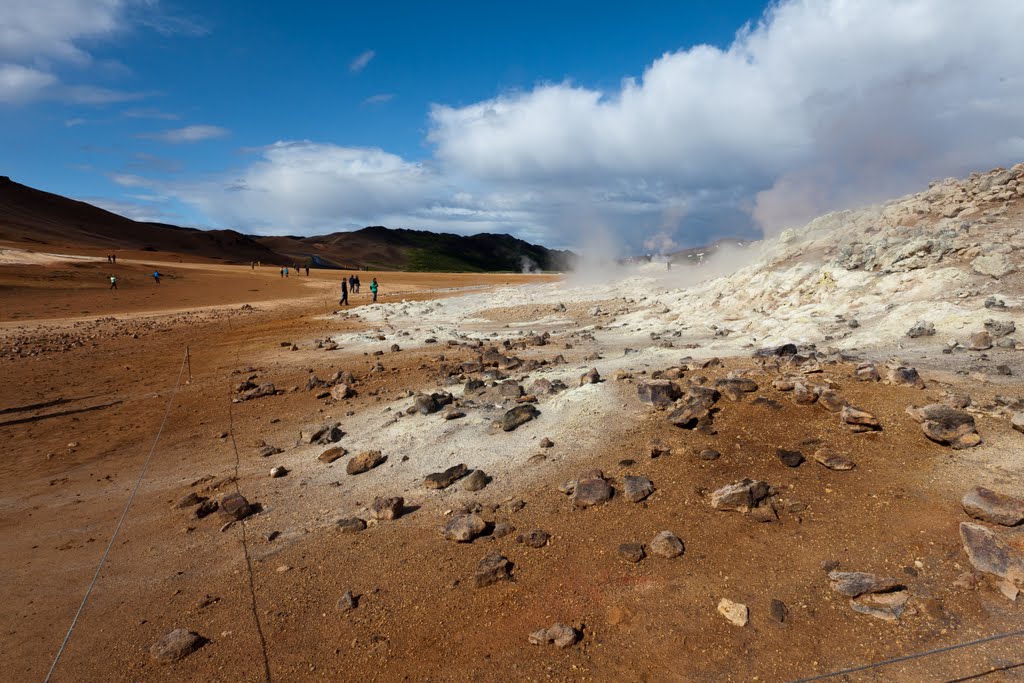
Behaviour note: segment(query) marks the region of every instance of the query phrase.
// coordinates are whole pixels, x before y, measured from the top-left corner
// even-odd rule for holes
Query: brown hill
[[[503,234],[482,234],[467,236],[374,226],[355,231],[308,237],[288,236],[251,237],[233,230],[202,230],[159,223],[135,221],[86,203],[32,188],[0,176],[0,240],[20,244],[49,245],[53,248],[71,246],[108,250],[121,249],[164,252],[243,263],[255,260],[271,264],[296,264],[316,267],[447,272],[566,270],[575,256],[572,252],[552,250]]]
[[[135,221],[86,203],[32,188],[0,176],[0,238],[10,242],[61,247],[70,245],[111,249],[125,249],[170,252],[237,262],[257,260],[276,262],[280,256],[252,238],[232,230],[201,230],[158,223]]]

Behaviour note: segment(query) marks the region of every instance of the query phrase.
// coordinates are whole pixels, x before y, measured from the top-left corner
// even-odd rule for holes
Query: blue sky
[[[466,233],[498,230],[558,247],[608,242],[630,251],[690,246],[723,236],[751,236],[799,222],[820,212],[911,191],[930,179],[1021,160],[1024,155],[1020,118],[1024,53],[1012,27],[1024,25],[1024,2],[997,0],[968,6],[956,0],[790,0],[779,2],[380,3],[208,3],[162,0],[0,0],[0,172],[32,186],[100,204],[131,217],[260,233],[314,234],[378,224]]]

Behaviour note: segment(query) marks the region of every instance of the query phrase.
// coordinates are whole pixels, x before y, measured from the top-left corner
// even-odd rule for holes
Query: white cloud
[[[57,79],[51,74],[36,69],[15,64],[0,64],[0,103],[19,103],[34,99],[55,83]]]
[[[138,108],[127,110],[122,112],[122,116],[128,118],[158,119],[159,120],[177,120],[181,117],[176,114],[162,111],[154,108]]]
[[[90,55],[75,44],[86,39],[107,38],[123,28],[122,15],[126,3],[121,0],[3,0],[3,20],[0,24],[0,56],[10,59],[32,59],[47,57],[82,64],[92,61]]]
[[[162,186],[162,190],[198,207],[219,225],[239,225],[258,232],[291,231],[310,232],[362,227],[372,222],[374,217],[414,210],[430,203],[440,192],[439,180],[427,168],[374,148],[350,148],[305,142],[278,142],[261,150],[261,157],[237,175],[186,185]]]
[[[390,93],[382,93],[373,95],[365,99],[362,103],[369,105],[383,104],[389,102],[394,98],[394,94]]]
[[[138,135],[142,138],[155,140],[172,144],[191,143],[223,137],[229,134],[228,130],[219,126],[207,125],[191,125],[180,128]]]
[[[795,0],[774,5],[757,25],[743,28],[726,50],[703,45],[661,56],[637,80],[627,79],[616,92],[603,92],[570,83],[549,84],[462,107],[433,106],[429,137],[445,170],[502,188],[544,187],[600,201],[599,211],[627,234],[633,225],[652,232],[672,201],[692,205],[685,222],[724,234],[732,228],[706,213],[717,206],[732,221],[738,207],[754,207],[753,214],[767,226],[803,219],[832,207],[905,192],[932,178],[1015,160],[1009,141],[1020,132],[1019,113],[1024,105],[1024,50],[1020,46],[1019,26],[1024,25],[1024,2],[1001,0],[967,4],[942,0],[863,0],[859,2]],[[792,195],[801,198],[800,212],[778,213]],[[631,206],[647,219],[628,221]]]
[[[374,50],[366,50],[353,59],[349,67],[350,72],[355,73],[361,72],[370,62],[374,58],[376,54]]]

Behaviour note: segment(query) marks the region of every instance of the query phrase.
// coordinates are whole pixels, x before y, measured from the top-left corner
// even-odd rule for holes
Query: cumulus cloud
[[[197,207],[221,225],[240,225],[258,232],[291,231],[308,232],[364,227],[373,218],[415,210],[431,203],[440,193],[439,178],[424,166],[375,148],[354,148],[300,141],[275,143],[260,150],[260,158],[237,174],[193,184],[164,186],[163,190]]]
[[[433,106],[429,138],[444,169],[503,187],[558,187],[588,197],[618,197],[621,210],[603,211],[620,232],[633,229],[623,221],[622,201],[631,204],[646,219],[632,224],[651,231],[673,201],[684,201],[702,218],[686,225],[727,234],[745,227],[713,219],[716,205],[733,221],[738,207],[746,207],[765,229],[805,219],[825,210],[906,191],[932,178],[1019,159],[1019,112],[1024,104],[1024,57],[1017,28],[1024,23],[1024,4],[1011,0],[968,4],[936,0],[864,0],[857,2],[793,0],[772,6],[757,24],[743,27],[725,50],[704,45],[663,55],[648,66],[639,79],[626,79],[616,91],[599,91],[569,82],[550,84],[461,107]],[[682,239],[692,243],[702,235],[684,234]]]
[[[349,67],[351,73],[360,73],[370,62],[374,58],[376,54],[374,50],[366,50],[353,59]]]
[[[137,137],[173,144],[193,143],[223,137],[230,133],[227,129],[212,125],[192,125],[183,127],[150,133],[141,134]]]

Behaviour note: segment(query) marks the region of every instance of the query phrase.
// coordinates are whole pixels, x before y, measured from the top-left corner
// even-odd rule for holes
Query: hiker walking
[[[283,269],[284,277],[287,278],[289,277],[289,269],[286,265]]]
[[[118,279],[115,274],[111,274],[109,278],[110,284],[110,290],[116,290],[118,289],[117,285]]]
[[[305,274],[308,278],[309,277],[310,271],[310,269],[308,265],[306,266],[305,267]]]
[[[355,276],[354,277],[354,291],[355,293],[359,293],[361,285],[358,275],[357,275]]]
[[[283,266],[280,270],[280,277],[283,278],[284,278],[285,274],[285,270]]]
[[[341,284],[341,298],[338,305],[348,305],[348,284],[346,279],[342,277]]]
[[[372,294],[373,298],[373,302],[377,301],[378,288],[378,284],[376,278],[373,278],[370,285],[370,290]]]
[[[156,285],[159,285],[160,283],[161,274],[157,271],[155,270],[153,273],[153,277]]]

